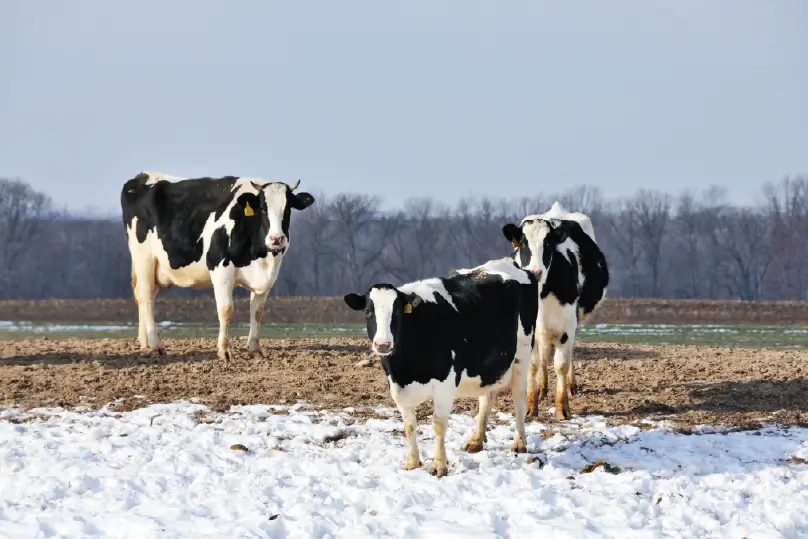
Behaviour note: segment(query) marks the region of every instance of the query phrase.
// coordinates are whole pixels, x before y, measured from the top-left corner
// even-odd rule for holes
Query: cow
[[[533,349],[527,392],[527,417],[538,417],[538,404],[547,396],[548,384],[547,366],[551,349],[555,348],[554,367],[557,377],[555,404],[555,415],[558,420],[570,418],[569,396],[578,392],[572,365],[573,349],[577,327],[585,322],[605,296],[609,280],[608,267],[603,253],[596,243],[591,222],[584,214],[567,212],[556,202],[548,213],[524,217],[519,226],[512,223],[503,226],[502,231],[505,237],[515,247],[512,256],[518,266],[529,271],[536,277],[540,291],[540,306],[535,335],[537,342]]]
[[[447,475],[445,436],[455,397],[479,397],[479,409],[475,430],[464,449],[469,452],[477,452],[483,449],[487,421],[497,392],[511,388],[514,401],[516,431],[511,451],[526,453],[524,424],[526,376],[532,350],[538,306],[537,280],[528,272],[520,269],[508,257],[488,262],[475,268],[456,270],[446,277],[425,279],[396,287],[390,284],[375,284],[363,295],[352,293],[344,296],[345,303],[354,311],[364,310],[372,353],[379,357],[388,381],[391,395],[403,418],[407,449],[405,469],[410,470],[421,467],[416,437],[416,407],[429,398],[433,398],[433,425],[437,441],[431,474],[440,477]]]
[[[141,348],[151,354],[166,354],[155,326],[154,301],[158,289],[174,285],[182,287],[213,288],[219,319],[218,358],[229,360],[231,356],[228,340],[228,327],[233,314],[233,289],[236,284],[251,291],[248,349],[251,358],[263,357],[258,335],[266,298],[276,281],[285,255],[290,247],[290,210],[304,210],[315,201],[310,193],[294,193],[300,182],[293,185],[254,178],[230,176],[215,178],[180,178],[161,173],[141,172],[124,184],[121,193],[122,216],[127,235],[132,267],[132,288],[138,308],[138,338]]]

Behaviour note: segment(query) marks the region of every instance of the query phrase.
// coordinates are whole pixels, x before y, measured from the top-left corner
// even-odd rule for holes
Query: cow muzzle
[[[385,342],[378,342],[374,341],[372,344],[372,351],[378,355],[382,356],[386,356],[391,354],[393,350],[393,346],[391,342],[383,341]]]
[[[271,234],[268,238],[270,250],[275,251],[279,251],[286,247],[286,238],[283,234],[279,235]]]
[[[541,280],[541,278],[543,274],[543,269],[541,268],[535,268],[529,267],[524,269],[531,273],[535,277],[537,281]]]

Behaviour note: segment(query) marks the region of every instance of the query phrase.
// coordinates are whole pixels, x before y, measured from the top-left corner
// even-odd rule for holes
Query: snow
[[[25,412],[12,408],[0,411],[0,537],[189,537],[354,538],[391,537],[491,538],[500,537],[796,537],[808,532],[808,467],[798,459],[808,459],[808,429],[770,426],[755,432],[724,432],[706,425],[693,435],[672,433],[666,423],[648,423],[646,431],[635,426],[609,427],[601,417],[581,418],[552,427],[535,421],[527,425],[529,455],[514,456],[506,452],[512,437],[512,419],[504,413],[491,422],[486,450],[473,455],[458,451],[473,428],[472,416],[452,415],[446,444],[452,466],[448,477],[438,480],[423,469],[405,473],[402,427],[398,413],[379,407],[372,419],[354,418],[355,410],[321,412],[306,406],[243,406],[218,415],[199,404],[182,402],[150,406],[131,412],[37,409]],[[427,467],[434,452],[433,429],[424,421],[419,428],[419,447]],[[581,467],[601,459],[622,470],[614,475],[601,469],[581,474]],[[249,451],[232,450],[234,444],[243,444]],[[339,433],[343,439],[324,441]]]

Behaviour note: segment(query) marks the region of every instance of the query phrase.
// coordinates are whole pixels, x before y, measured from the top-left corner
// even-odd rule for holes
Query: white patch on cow
[[[451,374],[445,381],[432,380],[426,383],[414,382],[410,383],[405,386],[401,386],[394,382],[392,377],[388,377],[388,381],[391,393],[391,396],[398,406],[402,408],[415,408],[427,399],[433,396],[436,386],[440,389],[446,381],[451,380]]]
[[[400,291],[406,294],[414,294],[420,297],[423,301],[427,301],[431,303],[437,303],[437,295],[439,295],[457,311],[458,309],[448,291],[441,280],[436,277],[405,284],[399,287]]]
[[[555,295],[551,294],[542,300],[539,312],[539,326],[544,332],[548,332],[555,336],[559,336],[565,333],[574,334],[577,325],[576,316],[576,304],[571,304],[561,305]]]
[[[165,173],[159,172],[152,172],[144,171],[143,173],[147,174],[150,178],[144,183],[147,185],[155,185],[156,183],[164,181],[174,183],[182,181],[189,178],[178,177],[170,175]]]
[[[514,266],[511,258],[508,257],[500,259],[492,260],[474,268],[468,268],[456,270],[459,275],[466,275],[477,272],[481,272],[490,275],[496,275],[501,277],[505,281],[514,280],[521,284],[529,284],[530,280],[524,271]]]
[[[521,224],[526,223],[524,221],[541,219],[548,220],[570,220],[578,222],[585,233],[591,237],[593,241],[596,241],[594,230],[590,219],[586,214],[578,212],[568,212],[557,200],[546,213],[529,215],[522,220]]]
[[[264,195],[266,200],[267,210],[270,226],[266,241],[268,246],[271,246],[270,237],[283,234],[287,247],[289,243],[289,238],[284,235],[282,228],[282,220],[288,202],[287,197],[287,188],[286,184],[280,183],[273,183],[263,186]]]
[[[392,349],[395,345],[392,330],[392,322],[393,308],[397,295],[395,290],[380,288],[374,288],[369,292],[368,299],[372,302],[376,321],[376,333],[372,340],[372,347],[374,352],[379,353],[376,347],[376,343],[389,343]]]

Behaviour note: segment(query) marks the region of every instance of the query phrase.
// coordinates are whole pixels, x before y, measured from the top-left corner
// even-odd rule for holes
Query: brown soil
[[[3,343],[0,353],[0,404],[27,407],[88,405],[98,407],[120,399],[115,406],[118,410],[133,409],[149,403],[195,398],[221,412],[233,405],[253,403],[292,404],[301,400],[322,408],[393,406],[381,367],[374,359],[369,367],[355,365],[369,356],[366,341],[357,339],[304,340],[272,340],[264,343],[267,360],[248,360],[243,339],[233,343],[236,358],[228,363],[216,359],[214,340],[165,340],[169,356],[146,359],[139,354],[135,340],[70,340],[61,341],[33,340]],[[794,425],[808,424],[808,351],[741,350],[695,346],[631,346],[612,344],[576,344],[575,368],[581,392],[571,400],[573,415],[603,414],[611,423],[638,422],[647,417],[672,419],[683,430],[699,424],[754,427],[762,420]],[[476,412],[476,400],[460,399],[454,410]],[[513,412],[509,394],[499,396],[496,409]],[[428,404],[420,409],[421,418],[431,413]],[[543,413],[553,405],[550,396],[543,405]],[[544,413],[540,421],[553,422],[552,415]],[[551,386],[556,384],[551,369]]]
[[[692,324],[777,324],[808,325],[808,302],[782,301],[774,302],[626,299],[606,298],[593,317],[590,323],[639,323]],[[110,299],[106,300],[76,300],[0,301],[0,320],[50,322],[137,322],[137,310],[133,299]],[[268,323],[363,323],[363,315],[347,308],[340,297],[271,297],[267,302],[264,319]],[[211,292],[209,296],[191,299],[179,299],[158,295],[156,311],[157,320],[217,323],[215,303]],[[248,320],[248,300],[236,300],[234,320],[244,322]]]

